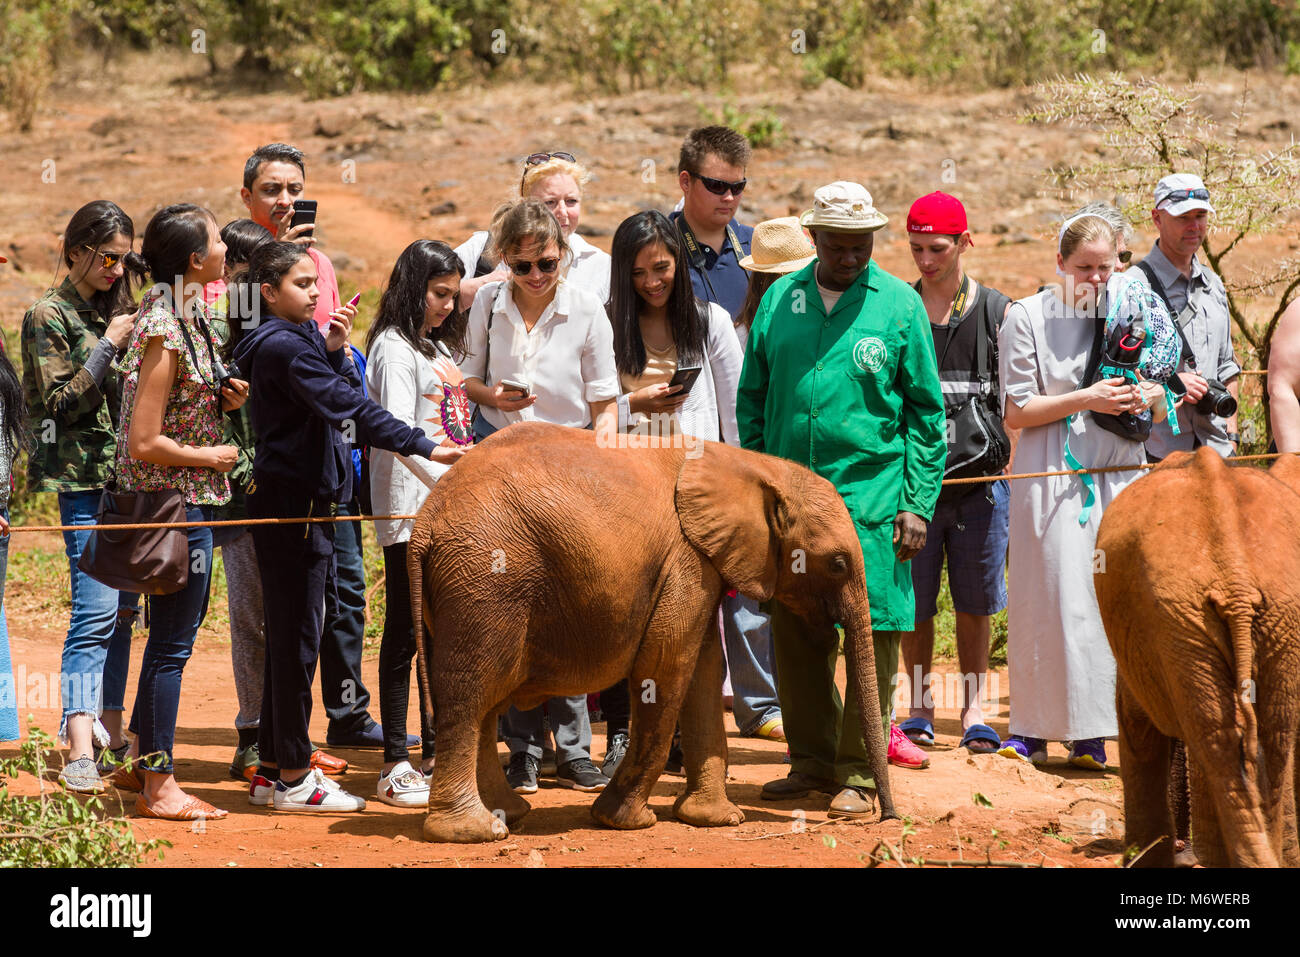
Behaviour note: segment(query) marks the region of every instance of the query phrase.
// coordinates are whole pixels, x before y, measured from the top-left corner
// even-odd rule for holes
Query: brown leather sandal
[[[146,802],[143,793],[135,801],[135,811],[138,816],[148,818],[177,821],[216,820],[227,817],[228,811],[216,808],[196,796],[191,795],[177,812],[170,814],[160,813],[151,808]]]
[[[119,790],[135,792],[142,792],[144,788],[143,780],[139,771],[134,765],[128,762],[121,765],[115,769],[108,779],[109,783]]]

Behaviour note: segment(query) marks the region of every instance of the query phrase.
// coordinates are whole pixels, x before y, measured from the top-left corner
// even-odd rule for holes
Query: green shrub
[[[729,103],[723,105],[721,112],[714,112],[702,107],[700,109],[701,120],[706,124],[714,124],[726,126],[739,132],[746,137],[753,148],[762,148],[778,145],[785,137],[784,123],[770,107],[753,112],[743,111]]]
[[[21,744],[19,757],[0,760],[0,867],[136,867],[155,851],[161,861],[164,847],[171,847],[170,842],[159,840],[138,841],[124,817],[111,815],[100,796],[81,798],[54,785],[47,761],[54,742],[31,722],[28,739]],[[42,783],[39,796],[11,795],[8,782],[25,772],[34,776]]]
[[[67,37],[70,26],[69,7],[55,0],[26,0],[21,3],[6,3],[0,7],[0,104],[10,113],[13,123],[21,131],[30,131],[42,95],[53,72],[55,48]]]

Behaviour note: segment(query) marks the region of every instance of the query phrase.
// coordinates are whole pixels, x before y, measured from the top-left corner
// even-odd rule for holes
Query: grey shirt
[[[1217,379],[1226,384],[1238,375],[1241,369],[1234,356],[1231,337],[1231,320],[1224,286],[1220,278],[1197,258],[1193,258],[1190,279],[1171,263],[1160,248],[1158,240],[1144,261],[1152,267],[1176,313],[1183,313],[1190,301],[1192,308],[1189,314],[1176,315],[1193,353],[1197,373],[1208,379]],[[1227,437],[1225,418],[1200,414],[1190,403],[1185,402],[1177,411],[1180,434],[1175,437],[1167,421],[1154,424],[1145,447],[1152,457],[1163,458],[1175,451],[1192,451],[1197,445],[1209,445],[1225,457],[1232,452],[1232,444]],[[1134,268],[1129,271],[1141,281],[1150,285],[1143,270]],[[1184,360],[1176,371],[1189,371],[1191,367]]]

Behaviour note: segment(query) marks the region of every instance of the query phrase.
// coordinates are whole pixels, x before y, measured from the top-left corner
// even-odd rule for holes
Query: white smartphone
[[[530,389],[527,383],[521,380],[502,378],[499,383],[506,389],[511,389],[519,392],[526,398],[530,393]]]

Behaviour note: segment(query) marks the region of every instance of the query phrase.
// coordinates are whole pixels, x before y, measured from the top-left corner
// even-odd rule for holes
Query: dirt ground
[[[654,92],[590,99],[579,89],[522,86],[417,96],[360,95],[312,103],[281,93],[251,95],[202,81],[197,63],[154,56],[83,69],[51,93],[30,135],[0,129],[0,255],[0,326],[15,346],[22,313],[54,277],[60,231],[74,210],[94,198],[113,198],[135,218],[138,238],[153,210],[168,202],[193,201],[212,207],[221,223],[244,214],[237,194],[244,160],[257,145],[281,139],[308,152],[308,196],[318,200],[321,246],[334,259],[344,291],[363,290],[369,305],[401,248],[420,236],[461,242],[517,184],[519,157],[540,148],[573,149],[592,169],[580,230],[605,249],[620,219],[639,208],[670,208],[679,195],[674,168],[681,137],[726,102],[747,110],[772,107],[785,123],[785,141],[756,151],[741,217],[750,222],[803,210],[817,185],[839,178],[865,182],[893,222],[877,239],[876,258],[897,275],[913,277],[901,221],[912,198],[939,187],[963,196],[970,210],[976,245],[966,260],[968,271],[1013,296],[1026,295],[1055,275],[1050,240],[1061,213],[1091,197],[1064,200],[1045,189],[1044,171],[1104,153],[1093,133],[1018,125],[1013,113],[1029,101],[1024,92],[925,91],[878,79],[853,92],[830,81],[818,90],[719,96]],[[228,638],[212,621],[224,621],[224,595],[213,594],[213,612],[186,672],[177,737],[177,776],[186,788],[232,814],[205,827],[139,820],[137,833],[173,842],[162,865],[403,866],[683,865],[860,866],[882,839],[902,848],[905,858],[998,860],[1049,866],[1116,866],[1122,847],[1122,791],[1115,764],[1103,775],[1069,768],[1057,744],[1045,769],[960,750],[958,713],[941,705],[930,769],[892,773],[896,802],[907,821],[882,824],[827,823],[821,801],[766,803],[757,797],[762,782],[785,773],[780,744],[738,737],[730,717],[731,796],[747,813],[741,827],[697,831],[673,820],[670,808],[684,781],[665,775],[654,792],[658,826],[638,833],[596,829],[587,811],[592,797],[545,785],[531,800],[534,810],[505,843],[468,847],[427,845],[420,840],[421,811],[391,809],[374,801],[358,815],[286,815],[252,807],[226,771],[234,746],[235,701]],[[24,580],[12,553],[39,550],[58,562],[63,544],[52,534],[14,535],[6,603],[13,660],[28,675],[57,677],[67,615],[46,578]],[[1300,79],[1258,81],[1249,135],[1265,143],[1285,143],[1300,96]],[[381,761],[379,752],[339,752],[353,763],[344,787],[370,797]],[[1204,104],[1221,116],[1233,107],[1239,81],[1225,77],[1206,81]],[[58,701],[24,700],[22,710],[52,734],[58,728]],[[1279,258],[1298,246],[1290,237],[1248,240],[1257,257]],[[1001,670],[990,725],[1005,735],[1010,687]],[[369,655],[364,674],[374,694],[376,657]],[[323,743],[324,716],[319,707],[312,730]],[[596,725],[594,751],[604,754],[603,725]]]

